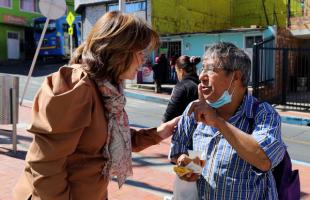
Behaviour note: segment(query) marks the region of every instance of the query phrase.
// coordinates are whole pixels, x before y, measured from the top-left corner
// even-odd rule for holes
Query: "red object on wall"
[[[27,21],[26,18],[17,16],[9,15],[3,15],[3,22],[9,23],[11,24],[26,25],[27,25]]]

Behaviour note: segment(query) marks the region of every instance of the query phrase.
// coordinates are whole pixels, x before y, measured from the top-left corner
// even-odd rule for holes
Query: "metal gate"
[[[286,48],[274,48],[274,38],[272,38],[254,45],[253,50],[253,68],[252,75],[253,95],[262,100],[267,101],[273,104],[288,106],[292,109],[299,110],[310,110],[310,49]]]
[[[18,115],[18,105],[19,77],[15,76],[11,76],[6,74],[4,75],[0,74],[0,124],[12,124],[12,133],[13,131],[12,137],[13,149],[16,153],[17,149],[17,134],[16,129],[17,131]]]

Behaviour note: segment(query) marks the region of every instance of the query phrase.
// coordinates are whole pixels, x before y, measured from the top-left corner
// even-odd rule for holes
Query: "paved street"
[[[129,200],[133,199],[142,200],[158,200],[171,195],[173,186],[174,174],[172,171],[172,165],[168,162],[167,158],[170,142],[169,138],[160,144],[149,148],[139,153],[133,154],[134,176],[129,179],[120,191],[113,180],[109,187],[109,200]],[[31,101],[36,91],[39,87],[47,71],[49,72],[57,69],[56,65],[44,65],[35,73],[40,74],[31,79],[31,86],[26,96],[26,100],[20,108],[18,130],[19,152],[15,155],[11,150],[11,126],[4,125],[0,125],[0,162],[3,163],[0,167],[0,200],[11,200],[11,190],[23,168],[25,155],[33,136],[25,131],[25,130],[30,121],[30,117]],[[299,168],[301,179],[303,199],[310,199],[310,162],[309,158],[310,148],[310,127],[288,124],[283,124],[282,128],[284,140],[288,146],[288,149],[294,162],[294,168]],[[127,97],[128,101],[126,107],[131,124],[148,127],[156,126],[160,124],[161,117],[166,107],[164,103],[157,103]],[[20,92],[22,91],[27,73],[22,73],[17,70],[13,73],[20,75]],[[156,94],[143,92],[139,91],[139,94],[153,96]],[[169,95],[156,95],[156,97],[169,99]],[[0,73],[7,72],[0,66]]]
[[[172,171],[172,165],[166,160],[169,149],[170,139],[167,139],[160,144],[149,148],[139,153],[135,153],[133,156],[134,176],[129,178],[124,187],[120,191],[118,188],[116,182],[112,181],[109,187],[109,199],[112,200],[159,200],[164,198],[164,196],[171,195],[173,186],[174,174]],[[3,165],[0,165],[0,183],[3,187],[0,187],[0,200],[11,200],[11,190],[23,168],[26,151],[33,136],[25,131],[26,126],[30,121],[29,115],[31,104],[26,100],[24,105],[20,107],[20,122],[18,128],[19,137],[18,138],[19,143],[18,148],[18,153],[14,154],[11,150],[11,139],[10,126],[0,125],[0,161]],[[294,164],[294,168],[299,168],[302,187],[303,199],[310,199],[310,167],[302,164]],[[145,126],[149,123],[155,126],[160,118],[157,115],[157,120],[152,122],[142,123],[140,124]],[[129,99],[129,103],[133,101],[133,104],[142,105],[140,100]],[[157,106],[161,109],[161,105],[154,103],[150,103],[142,102],[151,106]],[[143,115],[145,116],[152,117],[152,115]],[[129,108],[128,110],[134,110],[134,108]],[[131,113],[128,117],[132,118]]]
[[[160,125],[161,119],[166,107],[165,103],[158,104],[154,103],[152,97],[149,101],[144,101],[137,99],[133,99],[128,98],[128,101],[126,107],[130,119],[130,123],[142,126],[150,127]],[[310,157],[308,156],[310,153],[310,129],[309,127],[283,123],[282,128],[282,136],[288,146],[289,153],[290,153],[293,160],[310,163]],[[33,76],[30,81],[27,92],[24,99],[32,101],[32,100],[40,86],[45,76],[57,70],[61,66],[65,64],[65,62],[58,63],[52,60],[51,60],[46,63],[39,62],[34,69]],[[19,92],[21,97],[22,93],[24,89],[29,67],[31,63],[28,63],[10,66],[0,66],[0,73],[7,73],[21,77],[20,78],[20,85]],[[140,90],[138,93],[144,97],[151,95],[156,96],[156,98],[164,98],[169,99],[169,95],[147,93],[145,96]],[[308,114],[296,112],[291,112],[292,114],[287,115],[306,115]],[[135,95],[129,95],[135,98],[138,97],[133,92],[129,93]],[[309,116],[310,119],[310,113]]]

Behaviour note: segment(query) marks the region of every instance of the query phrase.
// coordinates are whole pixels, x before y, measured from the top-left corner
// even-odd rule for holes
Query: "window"
[[[129,13],[140,11],[145,11],[146,9],[146,2],[144,1],[142,2],[127,2],[126,5],[126,12]]]
[[[141,11],[146,11],[146,1],[127,1],[125,4],[125,12],[127,13],[131,13]],[[117,10],[119,9],[118,4],[107,4],[109,5],[107,7],[108,11],[112,11]]]
[[[253,48],[255,42],[256,43],[263,41],[263,37],[261,36],[247,36],[245,39],[245,48]]]
[[[18,33],[14,32],[8,32],[8,38],[11,39],[18,39]]]
[[[119,9],[119,8],[118,4],[108,4],[107,9],[107,11],[115,11]]]
[[[181,41],[170,41],[168,42],[164,41],[164,43],[163,41],[159,50],[159,51],[163,50],[161,51],[163,52],[158,52],[158,54],[165,53],[168,59],[169,58],[173,56],[176,56],[177,57],[181,55]]]
[[[0,0],[0,7],[6,7],[10,8],[12,5],[11,0]]]
[[[38,4],[39,0],[20,0],[20,9],[24,11],[33,12],[39,12],[39,9]]]
[[[41,34],[45,24],[45,21],[35,21],[34,26],[35,33],[36,32],[38,33]],[[50,20],[47,28],[46,33],[50,33],[55,31],[56,29],[56,22],[53,20],[51,20],[51,22]]]

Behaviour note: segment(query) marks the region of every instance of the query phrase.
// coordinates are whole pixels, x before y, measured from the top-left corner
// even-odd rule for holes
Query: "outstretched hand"
[[[196,121],[205,123],[206,124],[214,127],[214,125],[218,117],[218,116],[215,109],[214,109],[208,105],[203,95],[202,86],[200,83],[198,86],[198,96],[200,97],[196,101],[192,103],[188,113],[189,117],[192,113],[194,113],[194,117]]]
[[[173,134],[177,126],[177,124],[180,118],[180,116],[179,116],[167,122],[161,124],[157,129],[158,135],[162,138],[164,139],[167,138]]]

